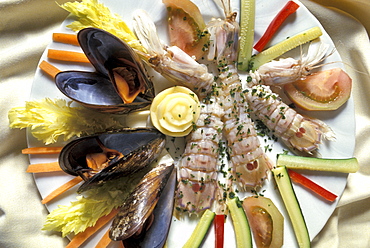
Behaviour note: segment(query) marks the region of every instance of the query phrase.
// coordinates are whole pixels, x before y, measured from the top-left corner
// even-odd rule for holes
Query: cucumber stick
[[[329,159],[309,157],[296,156],[284,154],[279,154],[277,160],[277,166],[284,166],[291,169],[303,169],[310,170],[325,171],[347,173],[356,173],[359,169],[359,164],[356,158],[338,159]]]
[[[203,214],[200,220],[196,226],[192,234],[188,240],[184,245],[183,248],[195,248],[200,247],[200,246],[206,235],[212,223],[215,216],[215,213],[207,209]]]
[[[297,199],[289,176],[287,170],[285,166],[281,166],[273,169],[272,170],[275,180],[284,203],[291,221],[295,234],[298,243],[300,248],[306,248],[310,247],[310,239],[308,231],[303,214],[302,213],[299,203]]]
[[[256,70],[262,65],[275,59],[285,53],[300,45],[304,44],[317,38],[321,36],[323,31],[318,27],[314,27],[302,32],[297,34],[282,41],[275,45],[274,45],[251,58],[251,62],[252,70]]]
[[[249,62],[251,58],[253,49],[254,38],[255,18],[255,0],[240,0],[240,38],[239,43],[238,66],[239,70],[247,71],[249,66]]]
[[[227,200],[227,205],[229,209],[233,224],[235,233],[236,239],[237,248],[251,248],[252,246],[252,240],[250,227],[245,213],[242,204],[239,200],[238,198],[234,198],[230,200]]]

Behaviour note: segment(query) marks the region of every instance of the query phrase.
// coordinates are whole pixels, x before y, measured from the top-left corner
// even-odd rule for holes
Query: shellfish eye
[[[249,171],[250,171],[254,170],[254,166],[253,163],[248,163],[246,166]]]
[[[199,192],[203,192],[205,190],[205,186],[207,185],[197,183],[193,183],[192,186],[192,188],[195,193]]]
[[[254,169],[257,169],[258,167],[258,162],[256,159],[253,163]]]

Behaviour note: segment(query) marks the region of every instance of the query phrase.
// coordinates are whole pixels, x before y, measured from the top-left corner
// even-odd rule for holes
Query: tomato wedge
[[[307,76],[306,78],[284,86],[284,90],[286,94],[295,105],[302,109],[310,111],[316,111],[335,110],[342,106],[350,97],[352,86],[352,80],[346,72],[339,68],[326,70]]]
[[[177,46],[189,55],[194,56],[197,60],[202,58],[205,52],[206,45],[208,44],[209,36],[206,30],[206,26],[200,11],[196,5],[189,0],[162,0],[166,7],[167,7],[169,31],[169,36],[171,45]]]
[[[282,247],[284,238],[284,218],[283,216],[271,200],[271,199],[261,196],[252,196],[244,199],[242,204],[245,212],[247,216],[257,247]]]

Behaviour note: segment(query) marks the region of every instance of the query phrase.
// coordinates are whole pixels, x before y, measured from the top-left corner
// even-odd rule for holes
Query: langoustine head
[[[250,88],[251,86],[259,84],[263,84],[273,86],[279,86],[291,83],[304,78],[310,74],[311,74],[313,69],[320,66],[319,64],[327,57],[331,55],[326,53],[329,49],[329,45],[320,41],[316,42],[311,42],[308,49],[307,54],[303,55],[300,59],[296,59],[291,57],[281,58],[277,60],[273,60],[260,66],[257,70],[253,72],[251,71],[249,72],[251,79],[248,84]]]
[[[162,43],[158,36],[155,25],[147,12],[143,10],[137,10],[134,14],[134,29],[140,41],[148,53],[140,53],[143,59],[155,70],[163,76],[176,84],[180,84],[188,87],[195,91],[199,96],[203,97],[212,92],[214,78],[213,74],[209,73],[207,66],[199,63],[193,58],[176,46],[168,46]]]

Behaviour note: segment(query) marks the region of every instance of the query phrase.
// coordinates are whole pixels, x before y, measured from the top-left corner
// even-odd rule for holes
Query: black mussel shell
[[[79,193],[93,187],[100,186],[106,181],[115,179],[133,174],[138,171],[143,169],[153,162],[159,156],[165,145],[165,136],[154,128],[127,128],[122,130],[114,132],[110,132],[101,134],[79,138],[70,142],[64,146],[59,156],[59,164],[63,171],[74,176],[81,176],[85,181],[78,190]],[[83,174],[93,170],[87,165],[86,158],[87,154],[100,153],[104,152],[102,147],[117,151],[124,156],[110,161],[108,165],[95,174],[88,178]]]
[[[112,84],[109,78],[105,77],[100,74],[96,73],[76,71],[65,71],[57,74],[56,81],[57,87],[66,95],[76,101],[82,103],[93,105],[117,105],[124,104],[122,100],[116,93],[115,89]],[[81,94],[82,91],[85,94]]]
[[[56,85],[61,92],[68,97],[76,102],[89,108],[95,109],[101,112],[116,113],[127,113],[147,108],[151,102],[147,99],[142,98],[140,95],[136,97],[135,101],[129,104],[124,103],[117,93],[110,79],[98,73],[77,71],[65,71],[57,74],[55,81]]]
[[[154,86],[148,77],[144,66],[139,56],[129,45],[110,33],[100,29],[94,28],[85,28],[78,32],[78,40],[82,49],[91,63],[97,71],[107,77],[109,77],[117,91],[119,91],[113,72],[125,74],[128,70],[117,70],[117,68],[126,68],[130,71],[135,72],[135,78],[133,81],[133,88],[143,88],[144,92],[138,95],[145,99],[152,100],[154,96]]]
[[[124,42],[115,36],[103,30],[95,28],[85,28],[78,32],[78,39],[81,47],[87,57],[96,70],[96,72],[89,72],[67,71],[61,72],[56,75],[55,80],[57,86],[60,91],[68,97],[87,107],[96,109],[103,112],[118,113],[127,113],[148,108],[152,101],[155,95],[153,84],[147,75],[145,68],[140,58],[134,50]]]
[[[167,182],[167,183],[160,196],[157,204],[155,207],[151,217],[147,220],[142,229],[148,229],[143,231],[139,235],[136,234],[122,241],[125,248],[161,248],[165,245],[170,227],[172,221],[174,202],[174,196],[176,184],[176,170],[173,170]]]
[[[125,201],[120,210],[113,220],[110,230],[110,238],[113,240],[125,240],[139,233],[145,235],[147,227],[149,230],[153,228],[153,223],[152,225],[153,218],[152,214],[167,183],[174,169],[174,163],[170,164],[160,164],[147,173],[134,190]],[[173,206],[173,201],[174,191],[168,193],[173,197],[167,198],[168,202],[159,207],[163,207],[162,211],[169,211],[166,213],[172,216],[172,209],[166,209],[166,205]],[[167,234],[166,230],[172,220],[166,218],[167,223],[163,226],[156,226],[155,229],[163,229],[165,237]],[[163,239],[163,233],[161,237],[157,237],[160,244]],[[173,185],[169,185],[170,189],[174,190]],[[154,217],[155,220],[160,217],[159,215]],[[154,243],[153,243],[148,247],[153,247]],[[160,230],[152,230],[155,232]]]

